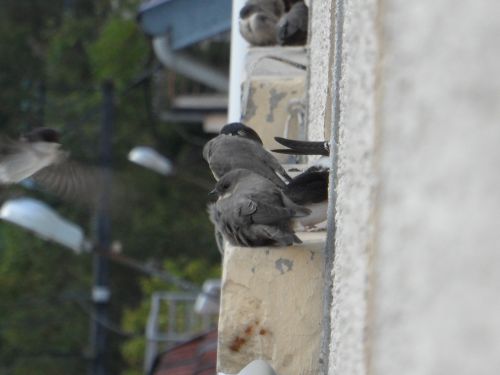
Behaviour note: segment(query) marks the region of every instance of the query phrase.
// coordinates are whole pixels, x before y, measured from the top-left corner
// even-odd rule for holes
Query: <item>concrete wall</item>
[[[500,3],[492,0],[479,1],[427,0],[412,2],[389,0],[347,0],[345,6],[341,93],[341,115],[339,135],[337,238],[335,252],[331,342],[328,374],[374,374],[379,375],[422,374],[498,374],[500,370],[500,247],[497,235],[500,218],[500,47]]]
[[[308,139],[313,140],[323,140],[329,138],[330,134],[331,110],[331,97],[330,93],[331,85],[331,68],[333,55],[331,46],[333,33],[332,26],[333,13],[331,0],[325,0],[319,1],[311,1],[310,9],[309,36],[309,68],[308,73],[309,79],[308,102]]]

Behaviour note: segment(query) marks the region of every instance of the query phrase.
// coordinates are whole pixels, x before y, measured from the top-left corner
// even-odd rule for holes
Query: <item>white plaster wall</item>
[[[409,2],[387,0],[382,2],[380,22],[383,49],[380,73],[380,192],[378,205],[372,329],[372,345],[370,373],[383,375],[416,374],[480,374],[500,374],[500,242],[498,237],[500,220],[500,20],[500,2],[493,0],[474,1],[428,0]]]

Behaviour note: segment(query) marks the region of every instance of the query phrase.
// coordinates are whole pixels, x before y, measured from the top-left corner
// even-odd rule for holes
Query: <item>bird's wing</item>
[[[295,203],[289,198],[285,195],[283,191],[280,191],[281,197],[284,207],[285,207],[293,211],[293,217],[303,217],[309,215],[312,211],[307,208],[299,205]]]
[[[0,148],[0,184],[9,184],[19,182],[35,173],[46,165],[29,146],[21,142],[2,140]]]
[[[99,197],[99,192],[103,183],[106,183],[106,170],[101,168],[86,166],[73,161],[64,161],[66,162],[57,163],[42,169],[33,175],[33,181],[43,189],[51,193],[64,200],[80,203],[86,205],[94,205]]]
[[[285,187],[284,192],[287,197],[297,204],[302,205],[313,203],[317,203],[325,201],[328,199],[328,187],[329,175],[328,170],[322,170],[312,169],[316,167],[312,167],[292,179],[289,184]]]
[[[240,168],[250,170],[265,177],[283,188],[285,184],[282,179],[289,181],[291,178],[273,155],[268,152],[259,144],[255,141],[236,136],[220,135],[207,143],[204,148],[203,153],[204,158],[208,161],[209,166],[216,180],[232,170]],[[278,177],[283,176],[283,178]]]
[[[287,208],[277,206],[259,201],[259,202],[247,198],[239,201],[238,206],[238,211],[240,215],[250,217],[252,223],[258,224],[269,225],[274,224],[283,220],[288,220],[294,216],[294,211]]]
[[[280,137],[275,137],[274,139],[283,146],[288,147],[288,149],[275,149],[271,151],[284,154],[305,155],[318,155],[329,156],[329,148],[327,142],[305,141],[293,140]]]
[[[259,155],[260,159],[270,168],[271,168],[274,173],[280,176],[286,180],[286,181],[290,181],[292,179],[283,167],[275,157],[264,149],[262,147],[262,151]]]

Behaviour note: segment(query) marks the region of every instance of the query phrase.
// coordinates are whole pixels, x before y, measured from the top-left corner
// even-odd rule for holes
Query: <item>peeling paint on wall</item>
[[[272,88],[270,91],[269,106],[269,113],[267,114],[266,121],[271,124],[274,120],[274,111],[277,107],[280,101],[284,99],[288,93],[284,92],[279,93],[276,89]]]
[[[281,274],[283,274],[292,270],[294,262],[292,260],[283,258],[279,258],[279,259],[275,261],[275,268],[279,270]]]

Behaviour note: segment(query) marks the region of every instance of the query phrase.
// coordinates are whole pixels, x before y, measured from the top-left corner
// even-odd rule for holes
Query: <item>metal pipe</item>
[[[241,115],[242,111],[241,104],[241,87],[244,77],[245,59],[248,48],[248,44],[242,37],[239,32],[239,15],[240,9],[245,5],[245,0],[233,0],[231,31],[230,71],[229,90],[228,122],[237,122],[241,120]]]
[[[157,57],[163,65],[187,77],[204,84],[221,92],[228,92],[229,82],[228,77],[224,74],[217,70],[190,57],[185,54],[179,52],[175,52],[171,49],[168,35],[158,37],[154,37],[152,43],[153,49]]]

